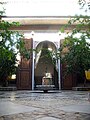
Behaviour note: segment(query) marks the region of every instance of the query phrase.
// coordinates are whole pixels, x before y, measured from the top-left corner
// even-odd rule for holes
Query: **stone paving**
[[[4,92],[5,91],[0,91],[0,120],[90,120],[90,102],[88,99],[88,95],[89,91],[51,91],[47,93],[43,93],[42,91],[14,91],[8,92],[10,91]]]

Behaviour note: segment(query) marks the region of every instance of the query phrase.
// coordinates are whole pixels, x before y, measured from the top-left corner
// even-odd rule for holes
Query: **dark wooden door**
[[[67,75],[66,77],[62,79],[62,89],[69,90],[71,90],[73,86],[73,80],[72,75]]]
[[[61,79],[61,88],[64,89],[71,90],[72,88],[72,87],[76,86],[76,75],[72,74],[73,73],[67,74],[66,73],[65,69],[66,71],[66,64],[64,63],[62,64],[61,62],[60,69],[60,73],[61,77],[60,75]],[[66,48],[64,49],[63,50],[63,56],[65,52],[66,53],[68,49]],[[64,40],[63,38],[60,42],[60,46],[63,44]]]
[[[72,87],[76,87],[77,75],[72,73],[68,74],[65,72],[65,67],[66,65],[65,64],[61,64],[61,85],[62,89],[71,90],[72,90]]]
[[[17,75],[17,89],[23,90],[27,89],[25,90],[30,89],[31,91],[32,87],[32,53],[31,56],[29,60],[27,60],[27,59],[22,57],[21,60],[20,64],[18,68]],[[27,49],[31,49],[33,46],[33,39],[25,39],[25,45]]]

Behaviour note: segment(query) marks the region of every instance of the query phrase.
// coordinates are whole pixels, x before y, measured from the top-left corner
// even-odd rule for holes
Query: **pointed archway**
[[[58,76],[57,65],[57,61],[53,61],[52,59],[52,55],[50,54],[55,53],[56,50],[57,52],[57,49],[54,43],[50,41],[46,41],[48,40],[44,41],[43,41],[39,43],[36,47],[36,51],[37,51],[35,55],[34,72],[34,87],[36,87],[36,85],[40,85],[44,84],[51,85],[55,85],[55,86],[58,90]],[[45,80],[43,84],[43,79],[45,76],[51,78],[51,81]]]

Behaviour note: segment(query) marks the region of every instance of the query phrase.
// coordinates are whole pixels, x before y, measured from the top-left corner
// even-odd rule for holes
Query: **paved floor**
[[[0,116],[7,115],[16,114],[26,112],[31,112],[35,110],[38,110],[39,108],[30,107],[29,105],[29,107],[27,106],[16,104],[12,102],[8,101],[4,102],[5,101],[1,102],[0,103]]]
[[[44,93],[40,91],[20,91],[4,92],[0,91],[0,120],[90,120],[90,103],[88,99],[89,95],[87,94],[90,92],[86,91],[51,91],[47,93]]]

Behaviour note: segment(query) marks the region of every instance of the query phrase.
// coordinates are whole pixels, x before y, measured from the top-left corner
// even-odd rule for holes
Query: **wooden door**
[[[71,90],[73,86],[73,80],[72,75],[67,75],[64,79],[62,76],[62,89],[67,90]],[[64,74],[63,75],[64,77]]]
[[[60,75],[61,79],[61,88],[64,89],[71,90],[73,86],[74,88],[76,85],[76,75],[71,73],[70,74],[66,74],[65,70],[66,68],[66,64],[64,63],[62,64],[61,62],[60,69],[60,73],[61,77]],[[64,49],[63,50],[63,54],[67,52],[68,49],[66,48]],[[63,38],[60,42],[60,46],[63,44],[64,40]]]
[[[21,60],[20,64],[18,68],[17,75],[17,89],[23,90],[27,89],[25,90],[30,89],[31,91],[32,87],[32,53],[31,56],[29,60],[26,59],[22,57]],[[25,39],[25,45],[27,49],[29,49],[33,48],[33,39]]]

